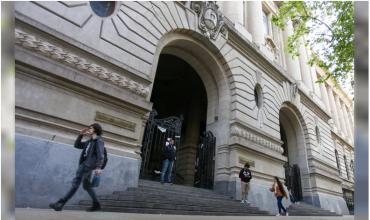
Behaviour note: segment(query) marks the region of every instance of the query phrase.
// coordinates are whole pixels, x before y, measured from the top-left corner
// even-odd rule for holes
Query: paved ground
[[[56,212],[52,210],[46,209],[17,208],[15,211],[15,219],[18,220],[174,220],[172,219],[181,220],[277,220],[284,219],[311,220],[354,220],[354,216],[332,217],[318,217],[314,216],[310,217],[302,217],[286,216],[278,217],[272,216],[267,217],[255,216],[205,216],[183,215],[156,215],[140,214],[124,213],[102,212],[97,212],[91,213],[83,211],[73,211],[65,210],[61,212]]]

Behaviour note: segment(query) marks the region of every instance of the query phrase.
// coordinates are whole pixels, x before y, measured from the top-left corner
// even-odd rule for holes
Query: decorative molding
[[[91,61],[85,59],[68,51],[43,40],[39,39],[32,35],[16,29],[15,32],[15,43],[23,47],[34,51],[40,54],[51,58],[57,61],[62,62],[74,68],[78,69],[82,71],[98,78],[105,81],[118,86],[122,88],[130,90],[132,92],[145,98],[149,95],[150,91],[149,87],[145,86],[144,85],[126,77],[114,72],[112,72],[101,66]]]
[[[247,140],[263,146],[267,148],[277,152],[281,154],[283,153],[283,149],[279,144],[272,142],[274,141],[269,140],[266,138],[256,134],[252,132],[237,125],[232,125],[230,131],[230,136],[236,136]]]
[[[218,6],[215,1],[192,1],[191,4],[191,9],[193,9],[198,15],[198,24],[199,28],[207,38],[211,39],[216,40],[220,32],[221,33],[227,38],[227,36],[228,32],[225,24],[224,23],[224,17],[220,11],[218,10]]]
[[[248,162],[250,166],[251,167],[255,167],[255,161],[247,159],[243,157],[239,156],[238,160],[239,158],[239,164],[243,165],[241,166],[244,167],[245,163],[246,163]]]
[[[96,114],[95,120],[98,121],[106,123],[119,127],[135,132],[136,128],[136,124],[132,122],[126,120],[113,116],[100,112],[97,111]]]

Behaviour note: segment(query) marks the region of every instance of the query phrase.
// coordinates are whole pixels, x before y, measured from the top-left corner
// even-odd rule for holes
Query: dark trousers
[[[163,182],[166,180],[169,183],[173,182],[172,181],[171,176],[174,163],[174,160],[165,159],[163,162],[161,172],[160,181]]]
[[[282,202],[283,196],[278,196],[277,198],[277,202],[279,213],[281,213],[281,208],[284,212],[285,213],[286,213],[286,209],[283,207]]]
[[[75,178],[73,179],[71,188],[70,189],[67,193],[62,199],[65,204],[75,193],[78,189],[81,183],[82,181],[84,190],[86,190],[92,199],[94,203],[98,203],[98,200],[94,191],[92,187],[91,188],[90,180],[93,169],[92,169],[88,167],[83,164],[82,164],[78,167]]]

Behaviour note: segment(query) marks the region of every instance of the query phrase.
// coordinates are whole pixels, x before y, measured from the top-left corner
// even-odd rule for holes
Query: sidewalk
[[[308,217],[296,216],[283,216],[279,217],[273,216],[208,216],[180,215],[159,215],[141,214],[125,213],[103,212],[97,212],[91,213],[83,211],[79,211],[65,210],[61,212],[56,212],[52,210],[48,209],[15,208],[15,219],[18,220],[87,220],[85,219],[92,220],[175,220],[173,219],[180,220],[278,220],[282,219],[313,220],[354,220],[354,216],[332,217],[320,217],[314,216]]]

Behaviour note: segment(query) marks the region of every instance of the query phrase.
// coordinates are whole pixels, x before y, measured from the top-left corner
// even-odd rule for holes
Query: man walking
[[[81,131],[75,142],[74,147],[82,150],[79,161],[79,166],[77,170],[76,175],[72,182],[72,186],[65,196],[58,200],[57,202],[49,204],[49,207],[57,211],[61,211],[63,207],[66,203],[75,193],[79,187],[82,181],[83,183],[83,187],[89,194],[93,201],[93,206],[85,211],[96,211],[101,209],[100,204],[98,200],[94,191],[91,186],[90,179],[93,171],[96,175],[100,175],[101,171],[104,161],[104,143],[101,137],[102,132],[102,128],[99,124],[95,123],[86,128],[81,130]],[[88,141],[82,142],[83,135],[91,138]]]
[[[169,183],[172,183],[171,176],[175,158],[176,156],[176,148],[174,144],[174,140],[172,138],[168,138],[168,141],[166,141],[163,151],[163,157],[164,159],[162,163],[162,168],[161,172],[160,181],[162,184],[166,181],[165,180]]]
[[[249,203],[247,199],[248,195],[249,187],[249,183],[252,178],[252,175],[250,170],[249,169],[250,166],[249,163],[245,163],[244,168],[241,169],[239,175],[240,180],[241,178],[241,184],[242,196],[241,203]]]

